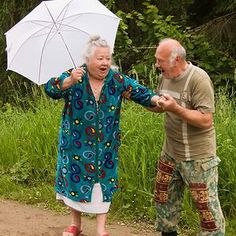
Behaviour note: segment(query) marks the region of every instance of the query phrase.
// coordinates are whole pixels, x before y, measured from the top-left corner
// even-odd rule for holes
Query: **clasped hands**
[[[175,111],[175,109],[176,109],[178,105],[174,98],[171,96],[167,94],[161,94],[160,96],[159,94],[159,99],[157,100],[156,105],[157,110],[160,109],[164,111]]]

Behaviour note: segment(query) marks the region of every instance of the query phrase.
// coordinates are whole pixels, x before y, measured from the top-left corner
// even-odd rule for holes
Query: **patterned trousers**
[[[216,157],[201,160],[189,161],[182,161],[178,162],[166,154],[162,154],[157,167],[156,187],[155,192],[155,198],[157,213],[157,230],[163,232],[169,232],[176,231],[176,227],[180,219],[180,215],[184,190],[185,186],[189,188],[193,200],[199,213],[200,221],[200,229],[199,236],[221,236],[225,235],[225,222],[218,197],[218,191],[217,187],[218,183],[218,166],[220,159]]]

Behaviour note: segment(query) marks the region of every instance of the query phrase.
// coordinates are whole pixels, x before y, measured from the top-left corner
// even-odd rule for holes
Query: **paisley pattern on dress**
[[[116,71],[110,70],[105,80],[98,103],[96,102],[86,73],[77,84],[66,90],[62,91],[62,86],[64,79],[70,76],[72,69],[62,73],[60,77],[50,79],[45,86],[45,91],[51,98],[56,99],[63,98],[65,102],[59,133],[58,159],[57,166],[55,188],[57,192],[75,201],[84,202],[90,202],[93,186],[98,181],[101,185],[103,196],[103,201],[111,202],[112,195],[118,188],[118,176],[117,172],[118,166],[118,151],[121,144],[120,137],[121,137],[120,124],[120,113],[122,101],[122,93],[126,92],[130,92],[130,99],[144,106],[151,106],[151,97],[155,95],[153,92],[138,84],[137,81],[122,74]]]

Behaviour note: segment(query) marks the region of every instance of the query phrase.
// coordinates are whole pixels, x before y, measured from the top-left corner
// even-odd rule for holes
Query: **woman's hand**
[[[161,107],[159,101],[163,100],[165,98],[157,95],[154,96],[153,96],[151,100],[153,106],[154,104],[154,107],[149,107],[147,108],[148,110],[153,112],[160,113],[164,112],[163,108]]]
[[[85,72],[86,72],[84,68],[83,67],[79,67],[77,68],[72,70],[71,75],[68,77],[63,81],[62,90],[65,90],[69,88],[78,82],[81,82],[82,81],[82,77]]]
[[[77,68],[72,70],[70,77],[70,78],[74,83],[81,82],[83,74],[85,73],[85,71],[83,67],[79,67]]]

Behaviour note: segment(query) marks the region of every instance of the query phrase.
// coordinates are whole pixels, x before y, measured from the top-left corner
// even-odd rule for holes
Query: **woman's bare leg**
[[[106,218],[107,214],[97,214],[96,217],[96,222],[97,236],[100,236],[106,232],[105,228]]]
[[[80,231],[81,229],[81,212],[75,210],[71,208],[71,225],[72,225],[76,226]]]
[[[81,212],[75,210],[71,208],[71,222],[69,226],[64,230],[63,235],[64,236],[75,236],[73,235],[77,234],[79,235],[81,231]]]

